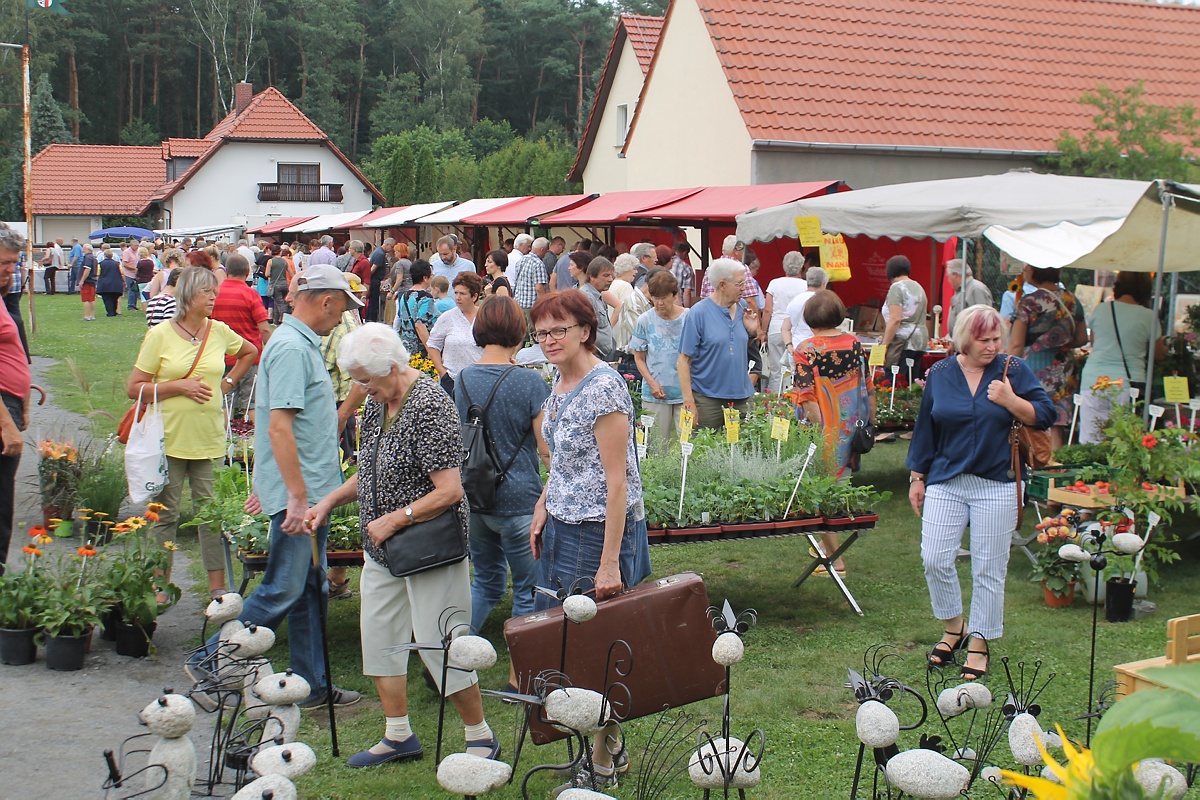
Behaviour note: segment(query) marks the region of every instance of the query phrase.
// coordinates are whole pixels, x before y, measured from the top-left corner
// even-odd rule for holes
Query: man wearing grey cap
[[[291,669],[308,681],[313,691],[301,707],[319,707],[327,701],[319,615],[319,599],[312,590],[312,536],[317,538],[317,551],[324,557],[329,529],[327,524],[310,531],[305,522],[312,500],[321,498],[341,485],[336,407],[332,385],[320,351],[320,338],[331,332],[347,309],[364,305],[352,292],[346,277],[331,265],[311,264],[297,282],[294,312],[286,317],[267,342],[261,357],[256,395],[255,469],[253,492],[245,507],[250,514],[262,512],[270,516],[270,553],[262,582],[246,600],[239,619],[276,629],[287,618]],[[210,676],[203,649],[188,661],[188,672],[202,687]],[[353,705],[361,695],[331,685],[334,705]],[[216,636],[207,643],[214,647]]]

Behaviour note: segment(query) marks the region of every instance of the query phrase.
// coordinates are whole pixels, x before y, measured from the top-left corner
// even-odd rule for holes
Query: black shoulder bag
[[[455,388],[461,390],[468,405],[467,420],[462,426],[465,455],[462,471],[464,489],[473,512],[490,513],[495,507],[497,493],[507,473],[519,455],[526,439],[533,431],[527,432],[506,464],[501,466],[496,454],[496,447],[487,424],[487,413],[501,383],[518,366],[510,366],[498,377],[482,407],[472,401],[466,386],[465,375],[461,374]]]
[[[421,522],[414,522],[399,530],[385,541],[382,548],[387,561],[388,570],[395,577],[401,578],[460,562],[468,556],[466,532],[461,527],[456,503],[433,519]],[[382,428],[376,439],[373,456],[372,491],[376,513],[378,513],[379,450],[383,436]]]

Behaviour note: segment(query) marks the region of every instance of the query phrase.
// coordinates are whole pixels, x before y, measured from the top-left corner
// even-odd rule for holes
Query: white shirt
[[[255,255],[252,249],[246,245],[242,245],[237,248],[237,253],[246,258],[252,268],[255,263]]]
[[[787,308],[795,297],[807,290],[807,280],[797,277],[786,276],[772,280],[766,289],[766,293],[772,296],[772,316],[769,321],[768,334],[772,335],[780,332],[782,325],[783,319],[787,317]]]
[[[794,297],[787,305],[786,314],[791,321],[792,329],[792,345],[797,348],[802,342],[812,337],[813,333],[811,329],[803,319],[803,312],[805,304],[817,292],[807,289]]]

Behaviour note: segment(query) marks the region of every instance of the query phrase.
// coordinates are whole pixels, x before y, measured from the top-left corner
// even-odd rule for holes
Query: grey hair
[[[382,245],[394,245],[396,241],[393,237],[387,237],[382,241]]]
[[[955,273],[969,277],[973,277],[973,271],[970,265],[965,263],[963,259],[959,258],[948,260],[945,266],[947,273]]]
[[[623,253],[618,255],[614,261],[614,275],[619,278],[623,275],[634,272],[639,264],[638,259],[631,253]]]
[[[364,252],[365,248],[364,243],[359,240],[349,240],[348,245],[349,249],[360,254]]]
[[[109,247],[105,247],[102,251],[103,258],[111,259],[113,256],[113,250]]]
[[[976,339],[979,335],[999,331],[1001,335],[1001,340],[1006,341],[1008,337],[1008,323],[996,309],[989,305],[977,304],[969,307],[958,315],[952,333],[952,340],[957,351],[964,352],[972,340]]]
[[[371,322],[362,325],[346,334],[339,345],[337,363],[340,369],[347,372],[354,369],[361,369],[373,377],[381,377],[390,373],[393,367],[398,367],[400,372],[410,369],[409,364],[410,355],[397,334],[392,328],[384,324]]]
[[[800,275],[803,270],[804,260],[804,255],[798,251],[789,251],[783,257],[783,270],[786,276],[796,277]]]
[[[26,245],[26,239],[20,233],[4,224],[0,223],[0,249],[19,252],[25,249]]]
[[[711,285],[715,288],[721,280],[734,280],[737,276],[745,274],[745,268],[743,264],[735,259],[722,257],[714,260],[710,265],[708,269],[708,278]]]
[[[548,249],[550,243],[548,239],[544,237],[539,237],[533,240],[531,248],[537,250],[544,249]]]
[[[829,280],[829,275],[822,267],[810,267],[806,275],[806,280],[807,286],[811,289],[820,289],[825,287]]]
[[[334,240],[332,236],[327,234],[321,237],[320,243],[323,246],[333,245]]]
[[[638,261],[645,256],[655,256],[655,247],[651,243],[640,242],[633,245],[630,250],[630,254]]]
[[[183,269],[177,284],[175,296],[177,305],[175,317],[179,319],[184,318],[198,299],[201,293],[210,290],[216,291],[219,287],[219,282],[215,274],[207,268],[192,266]]]
[[[525,245],[532,245],[533,241],[533,237],[523,232],[514,238],[514,249]]]

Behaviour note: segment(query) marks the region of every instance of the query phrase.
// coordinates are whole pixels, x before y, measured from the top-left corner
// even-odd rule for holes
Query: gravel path
[[[143,732],[136,715],[167,686],[184,692],[191,684],[182,668],[183,655],[199,632],[202,615],[201,601],[190,587],[187,553],[178,551],[173,575],[184,590],[182,601],[160,618],[154,641],[158,657],[135,659],[116,655],[113,644],[96,637],[82,672],[57,672],[46,669],[41,650],[36,664],[22,667],[0,665],[0,771],[0,798],[68,798],[103,797],[102,786],[107,774],[102,752],[107,748],[118,750],[124,738]],[[78,435],[87,430],[84,418],[55,407],[52,392],[45,405],[33,409],[17,483],[17,523],[27,526],[40,522],[41,512],[37,492],[37,457],[34,445],[41,438]],[[201,775],[206,771],[213,717],[199,712],[193,732]],[[46,387],[45,370],[53,361],[36,357],[34,365],[34,381]],[[22,556],[16,531],[8,560],[15,564]],[[57,540],[50,548],[75,549],[78,538]]]

